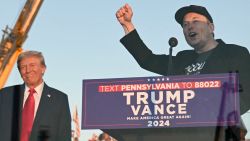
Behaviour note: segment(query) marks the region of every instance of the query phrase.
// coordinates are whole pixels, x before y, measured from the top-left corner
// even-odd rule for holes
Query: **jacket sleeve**
[[[167,74],[168,66],[168,55],[159,55],[153,54],[151,50],[147,48],[147,47],[141,39],[139,35],[136,30],[134,30],[122,38],[120,41],[129,52],[135,59],[140,66],[141,67],[149,71],[163,75],[165,75]]]
[[[239,73],[239,77],[240,87],[239,86],[240,94],[240,106],[241,114],[243,114],[247,112],[250,108],[250,74],[249,76],[250,70],[250,56],[248,50],[245,48],[241,48],[239,51],[234,53],[235,58],[233,63],[235,66],[235,71]]]
[[[59,122],[58,137],[58,141],[60,140],[61,141],[70,141],[71,139],[71,116],[69,106],[68,99],[67,95],[64,95],[61,105],[61,115],[59,119],[57,119],[61,121]]]

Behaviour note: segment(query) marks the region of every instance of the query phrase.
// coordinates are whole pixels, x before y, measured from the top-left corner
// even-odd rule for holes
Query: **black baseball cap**
[[[183,19],[186,14],[192,12],[200,14],[204,16],[212,23],[213,23],[213,20],[211,16],[205,7],[200,6],[196,5],[189,5],[191,6],[186,6],[181,8],[176,12],[175,17],[176,21],[182,26],[183,22]]]

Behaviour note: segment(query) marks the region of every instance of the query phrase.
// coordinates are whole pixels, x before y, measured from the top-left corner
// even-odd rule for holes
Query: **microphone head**
[[[178,43],[178,41],[175,37],[171,37],[169,40],[169,43],[170,47],[176,47]]]

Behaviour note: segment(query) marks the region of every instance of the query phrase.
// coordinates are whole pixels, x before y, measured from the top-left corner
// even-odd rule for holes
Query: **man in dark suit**
[[[50,87],[44,82],[43,78],[46,68],[45,60],[41,52],[33,51],[26,51],[19,55],[17,63],[18,69],[23,80],[25,84],[7,87],[0,90],[0,140],[7,141],[70,141],[71,137],[71,117],[70,113],[68,100],[67,95],[60,91]]]
[[[250,109],[250,79],[249,75],[250,69],[250,56],[248,50],[244,47],[232,44],[227,44],[220,39],[214,39],[214,23],[211,16],[205,7],[193,5],[180,8],[175,15],[176,22],[181,25],[183,30],[184,35],[187,42],[194,50],[185,50],[180,52],[175,56],[173,56],[173,71],[170,75],[190,75],[205,74],[228,73],[234,72],[239,74],[240,92],[240,111],[242,115]],[[162,75],[169,75],[168,67],[169,55],[158,55],[153,53],[144,43],[137,32],[132,22],[133,10],[127,3],[117,11],[116,15],[117,19],[122,26],[126,34],[120,41],[131,54],[142,68]],[[163,130],[164,134],[167,134],[168,140],[182,141],[185,140],[196,140],[211,141],[215,140],[226,141],[233,139],[236,140],[240,140],[239,128],[231,130],[229,126],[230,131],[224,127],[216,128],[210,127],[198,128],[194,127],[192,128],[170,129]],[[148,133],[153,130],[142,129],[141,132]],[[221,129],[219,133],[219,129]]]

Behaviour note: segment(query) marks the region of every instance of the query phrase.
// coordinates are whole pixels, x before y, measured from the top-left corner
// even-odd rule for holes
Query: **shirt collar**
[[[40,95],[41,95],[43,90],[44,84],[44,82],[42,82],[42,83],[38,85],[38,86],[34,88],[37,94]],[[29,93],[28,92],[30,88],[25,84],[25,93]]]

